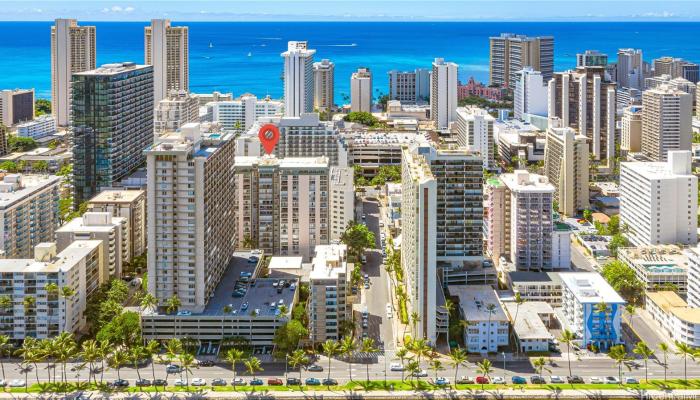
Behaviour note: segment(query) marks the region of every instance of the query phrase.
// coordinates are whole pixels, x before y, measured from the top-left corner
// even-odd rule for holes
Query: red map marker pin
[[[259,133],[259,138],[262,144],[265,151],[268,155],[271,154],[279,140],[280,136],[279,129],[273,124],[265,124],[260,128]]]

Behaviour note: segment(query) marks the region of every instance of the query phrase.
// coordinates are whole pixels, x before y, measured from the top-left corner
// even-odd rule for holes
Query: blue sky
[[[0,0],[0,20],[11,21],[31,21],[51,20],[58,17],[69,17],[87,21],[142,21],[154,18],[167,18],[184,21],[383,21],[563,21],[569,20],[584,21],[700,21],[700,0],[673,0],[669,1],[651,0],[488,0],[312,0],[299,1],[281,0],[96,0]]]

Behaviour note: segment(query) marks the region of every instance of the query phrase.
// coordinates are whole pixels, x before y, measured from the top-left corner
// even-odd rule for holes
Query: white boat
[[[246,55],[249,57],[253,56],[252,55],[252,53],[250,52]]]
[[[211,41],[209,44],[209,48],[213,48],[214,47]]]

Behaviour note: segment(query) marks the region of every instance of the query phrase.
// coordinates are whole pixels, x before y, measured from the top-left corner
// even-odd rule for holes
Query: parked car
[[[512,383],[515,384],[527,384],[527,380],[523,377],[519,376],[513,376],[511,379]]]
[[[315,372],[319,372],[323,371],[323,367],[319,365],[315,364],[308,366],[307,369],[309,371]]]
[[[135,381],[135,386],[140,387],[144,387],[151,386],[151,381],[147,379],[143,379],[143,378]]]
[[[231,383],[232,386],[245,386],[248,384],[241,378],[235,378]]]
[[[599,377],[595,377],[595,376],[590,378],[590,383],[593,384],[602,384],[604,380]]]
[[[153,386],[167,386],[168,384],[167,380],[163,379],[156,379],[152,381]]]
[[[262,379],[258,378],[255,378],[250,380],[250,385],[253,386],[262,386],[264,383]]]
[[[227,386],[227,381],[224,379],[220,378],[216,378],[211,381],[212,386]]]
[[[247,261],[252,264],[253,263],[257,263],[259,260],[260,259],[256,256],[250,256]]]
[[[279,386],[284,384],[282,380],[278,378],[271,378],[267,380],[268,385],[275,386]]]
[[[25,380],[21,379],[14,379],[10,381],[9,386],[12,387],[24,387],[26,383],[25,384]]]
[[[317,386],[321,384],[320,380],[316,378],[314,378],[310,377],[312,378],[308,378],[305,380],[305,384],[309,386]]]
[[[581,384],[585,383],[583,379],[579,376],[575,375],[573,376],[568,376],[567,378],[567,382],[571,384]]]
[[[617,377],[611,376],[606,376],[605,379],[605,383],[608,384],[619,384],[620,382],[620,381]]]
[[[287,378],[286,383],[288,385],[301,385],[301,383],[300,379],[296,378]]]
[[[554,375],[550,377],[550,382],[553,383],[565,383],[565,381],[563,377]]]
[[[336,379],[330,378],[325,378],[324,380],[323,378],[322,384],[325,386],[334,386],[338,385],[338,381]]]
[[[450,380],[444,377],[438,377],[434,382],[435,385],[440,386],[446,386],[450,384]]]
[[[414,377],[427,377],[428,375],[428,371],[423,369],[415,372],[413,374]]]
[[[5,387],[7,386],[7,382],[3,379],[0,379],[0,387]]]
[[[119,388],[125,388],[129,386],[129,382],[127,380],[123,379],[115,379],[111,384],[112,387]],[[10,386],[13,387],[12,382],[11,382]],[[24,384],[20,385],[23,386],[24,386]]]
[[[206,384],[206,380],[202,378],[194,378],[191,380],[191,384],[194,386],[205,386]]]
[[[402,364],[398,363],[391,363],[390,368],[391,371],[404,371],[405,368]],[[363,326],[364,328],[364,323]]]
[[[201,367],[210,367],[215,365],[215,363],[213,361],[209,360],[202,360],[198,362],[198,366]]]
[[[474,383],[474,379],[472,377],[466,376],[462,376],[456,380],[456,384],[472,384]]]
[[[545,384],[546,382],[546,380],[544,378],[544,377],[537,375],[530,377],[530,382],[533,384]]]
[[[489,379],[487,377],[483,376],[477,376],[475,380],[475,383],[480,384],[487,384],[489,383]]]
[[[626,377],[625,380],[625,384],[638,384],[640,383],[638,379],[634,377]]]
[[[506,382],[504,378],[500,376],[495,376],[497,377],[493,377],[492,382],[492,383],[497,384],[505,384]]]
[[[186,386],[187,382],[183,379],[182,379],[179,378],[174,381],[174,386],[177,387],[182,387]]]
[[[177,365],[171,364],[166,367],[166,371],[168,374],[172,374],[179,373],[180,371],[180,367]]]

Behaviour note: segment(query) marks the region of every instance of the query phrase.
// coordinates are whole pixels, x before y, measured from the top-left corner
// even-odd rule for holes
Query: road
[[[596,264],[583,253],[583,249],[577,243],[571,242],[571,262],[575,270],[594,272],[596,271]]]

